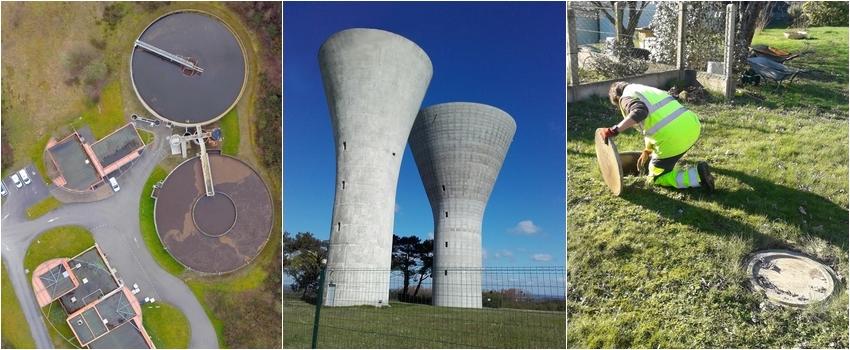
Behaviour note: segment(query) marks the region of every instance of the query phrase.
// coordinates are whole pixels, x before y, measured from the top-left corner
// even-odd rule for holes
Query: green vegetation
[[[811,1],[807,1],[802,4],[802,14],[805,18],[806,23],[811,26],[842,26],[846,28],[848,25],[848,7],[845,2],[839,2]]]
[[[570,104],[568,108],[568,223],[570,288],[568,295],[570,347],[706,347],[729,348],[754,347],[848,347],[848,295],[845,287],[839,287],[836,296],[821,304],[802,309],[789,309],[773,306],[762,295],[750,292],[741,264],[746,255],[759,249],[780,248],[802,251],[827,264],[846,280],[848,275],[848,184],[847,35],[847,28],[811,28],[817,40],[810,40],[817,54],[795,59],[793,63],[823,72],[823,77],[804,76],[790,88],[778,92],[771,87],[746,87],[731,105],[716,99],[706,104],[687,106],[700,115],[703,128],[701,139],[682,161],[690,166],[703,159],[714,168],[717,190],[712,195],[695,191],[679,191],[648,185],[643,178],[626,178],[623,196],[614,198],[603,184],[596,163],[593,141],[594,129],[615,124],[622,117],[606,100],[599,99]],[[781,31],[767,30],[753,40],[797,52],[803,44],[777,38]],[[644,141],[633,131],[616,137],[619,151],[641,150]]]
[[[808,49],[814,51],[787,62],[787,65],[809,71],[799,75],[791,85],[777,90],[775,83],[763,80],[760,86],[739,86],[737,91],[743,95],[739,98],[749,103],[773,109],[797,109],[816,117],[834,119],[846,118],[848,93],[848,68],[847,64],[848,50],[847,38],[848,34],[848,27],[821,27],[807,29],[812,39],[802,40],[790,40],[784,38],[784,29],[766,29],[755,36],[752,42],[753,45],[763,44],[778,48],[787,52],[798,53]]]
[[[42,233],[32,241],[26,253],[24,260],[24,268],[28,270],[30,275],[36,267],[45,261],[56,258],[70,258],[93,246],[95,243],[94,239],[90,232],[83,227],[79,226],[62,226],[50,229]]]
[[[140,129],[138,129],[138,131],[143,143],[146,145],[150,144],[154,140],[155,136],[154,134],[148,131]]]
[[[151,173],[147,180],[140,196],[139,205],[140,231],[144,242],[154,259],[163,269],[176,276],[178,276],[185,271],[185,267],[172,257],[162,244],[157,233],[154,218],[154,208],[155,200],[149,196],[154,185],[167,177],[168,172],[161,167],[156,167]]]
[[[321,313],[322,322],[319,332],[319,348],[564,348],[565,316],[563,312],[547,312],[489,308],[479,309],[441,308],[425,305],[391,302],[390,307],[376,308],[371,306],[353,307],[323,307]],[[284,348],[310,348],[315,306],[300,300],[284,298]]]
[[[46,318],[45,322],[52,341],[55,348],[62,349],[71,349],[80,348],[73,332],[67,322],[67,315],[64,311],[59,301],[58,300],[42,308],[42,313]]]
[[[6,269],[5,263],[2,263],[2,301],[2,323],[0,327],[2,330],[2,347],[20,349],[35,348],[36,344],[31,335],[29,326],[26,320]]]
[[[76,120],[72,123],[72,127],[79,128],[86,126],[90,127],[95,138],[100,139],[106,136],[127,123],[127,121],[123,114],[123,108],[121,91],[121,87],[118,81],[112,81],[103,90],[99,102],[93,105],[83,112],[80,118]],[[93,140],[88,142],[95,142]]]
[[[190,337],[190,326],[184,314],[177,308],[169,304],[163,302],[159,302],[154,305],[148,304],[142,307],[143,316],[142,314],[143,325],[157,348],[164,349],[183,349],[188,348]]]
[[[282,131],[282,111],[281,107],[282,97],[280,88],[275,88],[273,84],[267,79],[265,74],[262,74],[260,78],[261,94],[257,106],[256,128],[258,132],[257,137],[257,149],[260,154],[263,164],[272,172],[279,173],[282,167],[281,163],[282,159],[281,135]]]
[[[236,155],[239,153],[240,137],[239,119],[237,109],[233,107],[225,116],[220,119],[219,123],[223,136],[222,144],[221,147],[222,153],[230,155]]]
[[[62,204],[59,200],[52,196],[50,196],[38,202],[27,208],[26,212],[28,220],[33,220],[44,215],[53,210],[59,208]]]

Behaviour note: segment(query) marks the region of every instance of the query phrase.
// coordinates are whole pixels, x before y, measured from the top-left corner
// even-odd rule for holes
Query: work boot
[[[700,186],[707,192],[713,192],[715,188],[714,178],[710,171],[709,165],[706,162],[702,161],[698,163],[697,168],[698,174],[700,178]]]

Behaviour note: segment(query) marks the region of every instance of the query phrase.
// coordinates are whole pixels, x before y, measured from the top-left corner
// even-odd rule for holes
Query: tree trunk
[[[735,72],[738,73],[746,67],[746,61],[751,43],[754,36],[758,20],[762,12],[767,10],[768,2],[764,1],[751,2],[743,1],[738,1],[738,30],[736,36],[735,59]]]

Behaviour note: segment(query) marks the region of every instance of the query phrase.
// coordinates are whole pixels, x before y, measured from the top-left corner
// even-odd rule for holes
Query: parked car
[[[0,195],[5,196],[9,193],[8,192],[5,186],[5,183],[1,181],[0,182]]]
[[[27,184],[27,185],[31,183],[31,180],[28,175],[26,169],[20,169],[18,173],[25,184]]]
[[[114,192],[116,192],[120,191],[120,187],[115,177],[111,177],[110,179],[109,177],[109,182]]]
[[[13,182],[17,188],[21,188],[23,185],[23,184],[18,176],[18,174],[16,173],[11,175],[11,178]]]

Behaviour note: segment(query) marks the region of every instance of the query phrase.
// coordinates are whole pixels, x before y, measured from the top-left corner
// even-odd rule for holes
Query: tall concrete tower
[[[426,53],[414,43],[399,35],[377,29],[348,29],[332,35],[320,48],[319,60],[335,138],[337,174],[326,285],[326,304],[334,306],[363,305],[386,305],[388,300],[396,190],[401,160],[410,131],[432,76],[432,65]]]
[[[458,102],[441,104],[428,107],[419,112],[409,139],[409,143],[432,208],[434,228],[433,301],[435,306],[482,308],[481,272],[482,262],[482,220],[486,205],[516,129],[515,121],[506,112],[488,105]]]

